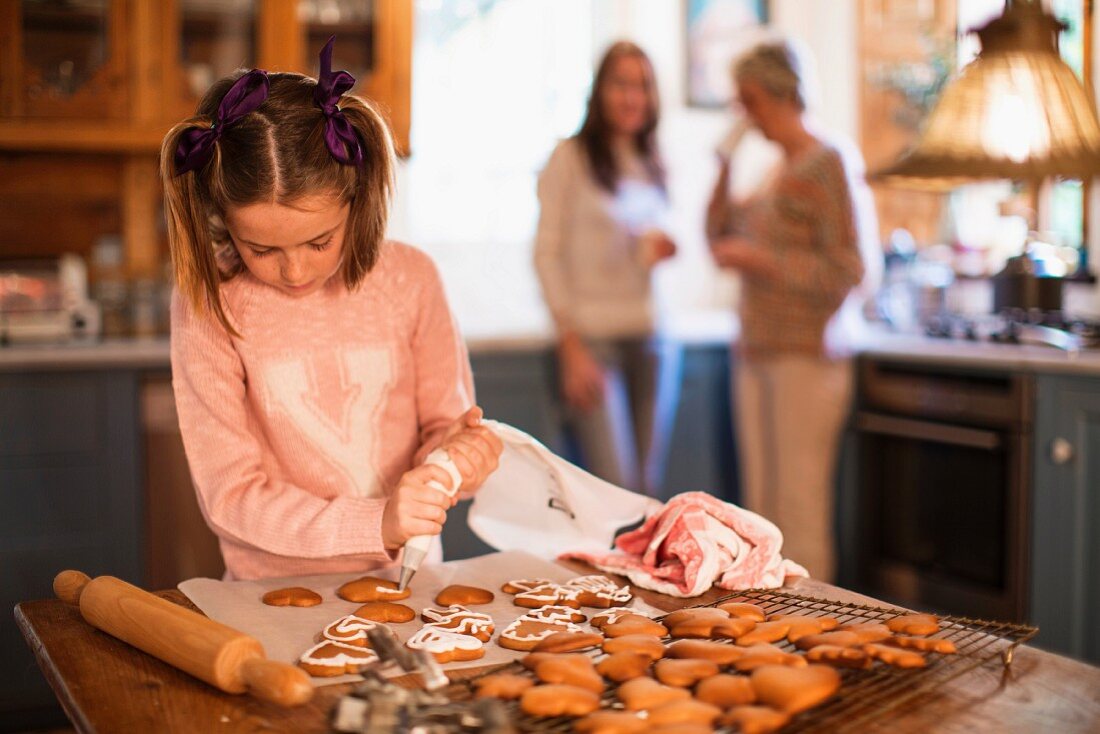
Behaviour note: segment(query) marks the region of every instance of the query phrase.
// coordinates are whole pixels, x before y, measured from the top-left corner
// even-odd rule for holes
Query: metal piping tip
[[[398,585],[398,591],[404,591],[416,572],[416,569],[410,566],[402,566]]]

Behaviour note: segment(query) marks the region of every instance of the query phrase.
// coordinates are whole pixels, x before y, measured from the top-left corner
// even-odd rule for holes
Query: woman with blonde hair
[[[785,535],[784,554],[808,568],[815,578],[830,581],[834,574],[834,472],[840,434],[846,419],[853,389],[853,364],[848,356],[842,327],[858,309],[859,294],[873,281],[878,262],[874,205],[863,179],[858,153],[829,142],[813,129],[807,113],[813,83],[806,56],[790,41],[772,41],[755,46],[732,65],[739,106],[750,124],[781,149],[782,160],[762,187],[746,200],[730,201],[730,162],[724,159],[707,213],[707,231],[713,257],[720,267],[739,271],[742,280],[741,327],[735,363],[735,395],[744,505],[776,523]]]

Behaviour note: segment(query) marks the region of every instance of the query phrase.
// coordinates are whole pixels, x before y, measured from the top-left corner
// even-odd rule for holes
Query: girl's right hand
[[[605,377],[603,368],[580,338],[574,334],[566,334],[559,344],[559,363],[561,374],[561,386],[564,399],[568,405],[583,412],[591,411],[602,402],[605,388]]]
[[[394,550],[403,546],[409,538],[419,535],[439,535],[446,519],[446,511],[456,503],[456,499],[427,485],[429,481],[436,481],[450,489],[451,480],[447,471],[437,465],[421,465],[410,470],[402,476],[383,511],[381,529],[384,548]]]

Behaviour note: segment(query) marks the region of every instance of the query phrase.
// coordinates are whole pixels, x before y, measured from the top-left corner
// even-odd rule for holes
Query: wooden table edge
[[[78,731],[93,731],[94,729],[78,706],[67,684],[57,673],[57,666],[51,658],[45,645],[32,628],[30,622],[24,613],[23,608],[26,602],[20,602],[15,605],[14,612],[15,621],[26,642],[33,652],[39,668],[69,720]],[[59,604],[64,603],[56,599]]]

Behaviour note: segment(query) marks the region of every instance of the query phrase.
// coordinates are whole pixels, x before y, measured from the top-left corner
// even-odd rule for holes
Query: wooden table
[[[58,698],[77,730],[86,732],[160,731],[167,732],[214,731],[223,733],[268,731],[327,732],[330,713],[336,702],[353,684],[320,687],[308,705],[288,710],[244,696],[227,695],[85,624],[76,608],[55,600],[23,602],[15,608],[16,619]],[[1007,677],[998,661],[953,680],[947,687],[924,696],[863,731],[902,732],[1100,732],[1100,668],[1025,646],[1018,649]],[[875,604],[875,600],[819,582],[803,579],[789,588],[792,592],[836,601]],[[647,603],[666,610],[713,601],[729,592],[714,590],[696,599],[682,600],[639,589],[638,594]],[[185,606],[192,605],[179,591],[159,592],[165,598]]]

